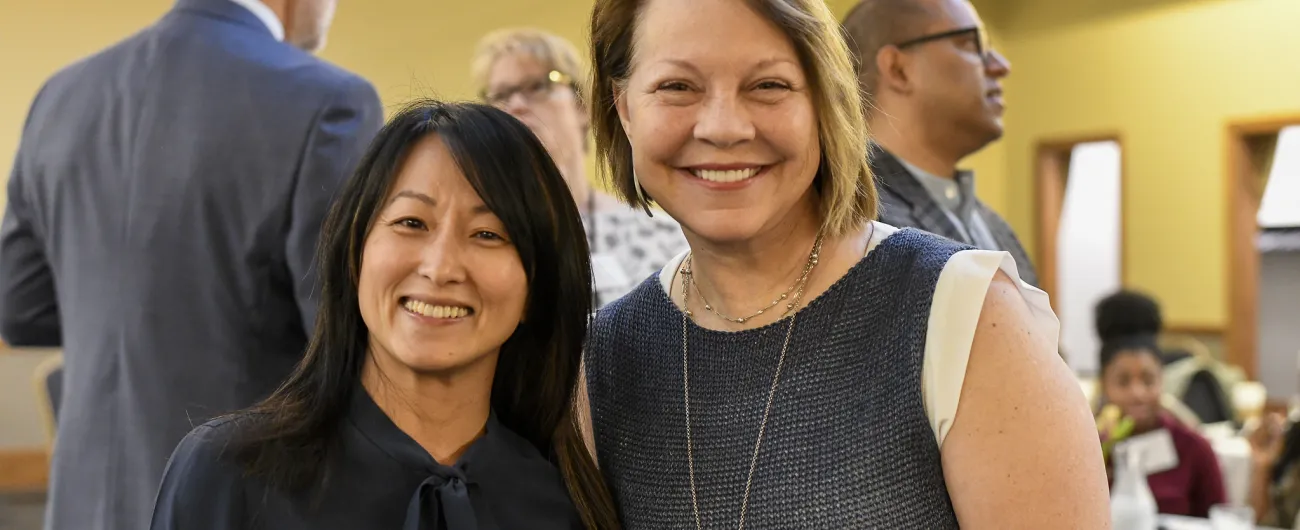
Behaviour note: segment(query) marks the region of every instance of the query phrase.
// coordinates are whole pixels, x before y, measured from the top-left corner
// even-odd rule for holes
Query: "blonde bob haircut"
[[[868,133],[863,114],[862,97],[854,65],[837,21],[822,0],[746,0],[751,7],[777,25],[793,43],[810,83],[813,103],[817,117],[821,158],[814,185],[821,197],[822,232],[836,238],[857,229],[877,217],[878,198],[868,160]],[[638,13],[647,0],[597,0],[591,19],[591,45],[590,112],[600,175],[626,203],[648,209],[650,205],[634,174],[632,148],[618,115],[615,102],[630,74],[635,28],[640,19]]]
[[[528,57],[536,61],[544,68],[557,71],[575,81],[573,88],[581,98],[580,83],[585,77],[577,48],[567,40],[553,33],[534,28],[506,28],[493,31],[483,36],[477,44],[471,63],[471,75],[477,92],[482,96],[488,87],[488,79],[494,64],[502,57],[516,55]]]

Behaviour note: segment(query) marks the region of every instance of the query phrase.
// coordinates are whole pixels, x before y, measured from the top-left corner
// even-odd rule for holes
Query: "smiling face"
[[[645,192],[688,231],[713,242],[743,241],[801,215],[815,215],[817,199],[812,185],[820,160],[818,126],[809,83],[792,42],[778,27],[741,0],[653,0],[644,5],[635,34],[629,76],[616,101],[620,120],[632,147],[633,167]]]
[[[552,70],[537,59],[522,53],[516,53],[498,57],[489,70],[486,91],[492,103],[522,122],[543,142],[552,158],[565,170],[572,170],[574,164],[582,164],[586,145],[586,113],[574,89],[568,83],[558,83],[548,78]],[[566,178],[585,178],[585,175],[566,174]]]
[[[359,309],[369,332],[369,354],[384,371],[405,370],[420,373],[445,373],[485,362],[495,363],[502,344],[512,335],[524,316],[529,285],[523,264],[501,221],[489,210],[463,174],[444,143],[434,134],[413,144],[388,194],[384,199],[364,244],[358,283]]]
[[[1131,417],[1140,432],[1155,428],[1159,422],[1160,398],[1162,391],[1162,373],[1160,363],[1154,352],[1143,349],[1129,349],[1118,351],[1103,369],[1103,393],[1106,400],[1120,407],[1125,415]]]

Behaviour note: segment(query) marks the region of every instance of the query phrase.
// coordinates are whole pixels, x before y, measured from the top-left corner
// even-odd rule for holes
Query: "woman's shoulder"
[[[549,457],[535,445],[493,417],[488,424],[490,443],[482,446],[481,450],[467,456],[466,469],[471,479],[482,487],[482,492],[490,497],[490,504],[512,504],[511,514],[497,514],[510,520],[499,521],[505,528],[571,528],[571,524],[558,524],[557,521],[574,522],[579,520],[561,472],[556,462],[558,458]]]
[[[1055,344],[1059,333],[1059,323],[1045,293],[1020,280],[1014,258],[1007,252],[964,248],[953,253],[942,266],[932,295],[923,363],[922,384],[927,413],[941,446],[954,423],[977,333],[993,331],[996,326],[988,311],[999,313],[999,320],[1012,322],[1033,334],[1046,337],[1050,344]],[[877,232],[886,232],[882,238],[900,230],[877,222]],[[930,244],[938,235],[914,239],[911,244]],[[1028,311],[998,311],[1009,307],[1024,308]]]
[[[597,386],[605,379],[598,375],[618,366],[624,357],[647,347],[647,338],[659,336],[671,329],[680,333],[681,313],[669,298],[667,293],[660,283],[660,278],[665,272],[661,271],[652,275],[625,295],[601,307],[596,313],[590,325],[584,356],[589,383]]]
[[[235,416],[212,420],[196,427],[181,440],[168,462],[158,494],[151,528],[155,530],[184,528],[193,529],[227,529],[242,528],[244,491],[244,474],[237,460],[234,448],[243,420]]]
[[[494,418],[489,422],[489,435],[494,439],[487,454],[474,455],[476,460],[482,458],[483,462],[474,462],[475,465],[489,464],[501,467],[511,479],[538,478],[546,480],[559,478],[559,472],[552,460],[546,456],[531,442],[504,424]]]
[[[868,255],[879,249],[888,249],[894,258],[929,262],[940,271],[934,301],[943,302],[956,298],[967,300],[966,307],[973,302],[978,310],[989,291],[997,291],[999,285],[1012,287],[1013,296],[1024,299],[1035,313],[1050,312],[1045,293],[1023,282],[1014,259],[1008,251],[983,250],[914,228],[901,228],[877,221],[873,225],[868,246]],[[960,296],[952,295],[961,292]]]
[[[1021,283],[1012,257],[1008,252],[982,250],[912,227],[899,228],[877,221],[870,224],[865,256],[858,268],[864,271],[856,277],[867,283],[885,281],[897,283],[909,278],[920,281],[922,285],[934,284],[934,292],[916,291],[913,293],[926,298],[942,309],[950,301],[957,301],[962,313],[977,317],[985,297],[997,282],[1008,280],[1017,286]],[[1027,298],[1036,298],[1026,291],[1021,293]]]
[[[169,461],[169,468],[176,468],[192,476],[202,476],[212,478],[230,476],[239,478],[243,475],[239,461],[238,444],[250,418],[239,416],[231,416],[211,420],[192,429],[179,443]]]
[[[898,227],[879,221],[873,221],[868,246],[868,254],[879,247],[887,247],[893,250],[893,254],[900,254],[923,259],[927,254],[942,257],[938,264],[947,275],[981,283],[992,281],[1008,281],[1018,286],[1022,281],[1013,256],[1007,251],[981,249],[912,227]],[[996,276],[1005,276],[1005,278],[993,278]]]
[[[669,309],[673,306],[663,304],[667,299],[667,292],[661,282],[661,278],[671,279],[666,273],[669,269],[665,268],[653,273],[630,291],[624,295],[597,310],[594,321],[595,327],[599,328],[630,319],[643,318],[661,312],[665,314],[670,314]],[[671,265],[673,260],[669,260]]]
[[[950,255],[960,251],[974,249],[974,247],[954,241],[944,237],[912,227],[897,227],[877,221],[872,223],[869,233],[870,240],[868,249],[888,249],[893,254],[912,256],[924,256],[930,254]]]
[[[221,462],[231,461],[235,458],[234,453],[234,446],[249,418],[237,416],[230,416],[213,419],[194,428],[180,441],[169,462],[173,462],[182,459]]]

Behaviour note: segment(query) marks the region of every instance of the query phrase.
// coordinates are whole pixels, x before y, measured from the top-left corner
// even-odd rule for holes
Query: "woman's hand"
[[[990,286],[983,305],[953,426],[941,449],[943,467],[948,488],[961,527],[968,529],[1093,529],[1109,527],[1109,494],[1096,424],[1074,375],[1056,353],[1056,327],[1039,323],[1011,279],[999,272]]]
[[[1253,465],[1251,477],[1250,502],[1255,511],[1258,522],[1267,517],[1278,517],[1273,511],[1273,470],[1279,459],[1285,444],[1285,418],[1279,414],[1271,413],[1261,417],[1257,425],[1248,433],[1247,438],[1251,446],[1251,457]]]
[[[1286,422],[1284,417],[1277,413],[1270,413],[1260,418],[1260,422],[1247,436],[1252,449],[1251,456],[1257,469],[1267,469],[1271,470],[1279,458],[1283,449],[1285,440],[1284,431]]]

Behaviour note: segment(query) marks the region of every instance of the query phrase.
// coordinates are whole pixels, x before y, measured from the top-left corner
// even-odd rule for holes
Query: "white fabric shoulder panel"
[[[954,254],[941,272],[933,297],[927,329],[922,375],[922,388],[924,403],[937,443],[941,447],[955,420],[974,336],[987,292],[997,272],[1001,271],[1016,284],[1034,319],[1034,327],[1049,336],[1053,345],[1059,339],[1059,322],[1051,307],[1046,293],[1022,281],[1013,258],[1006,251],[965,250]]]
[[[1016,282],[1036,321],[1036,327],[1052,336],[1052,343],[1056,343],[1060,325],[1051,308],[1046,293],[1021,281],[1014,260],[1009,253],[1002,251],[966,250],[954,254],[941,272],[933,297],[927,328],[921,383],[925,409],[939,446],[943,444],[956,416],[972,343],[986,294],[993,279],[999,270]],[[660,286],[667,292],[674,276],[685,257],[685,251],[665,265],[660,275]],[[867,249],[867,254],[887,237],[898,231],[895,227],[877,222]]]

